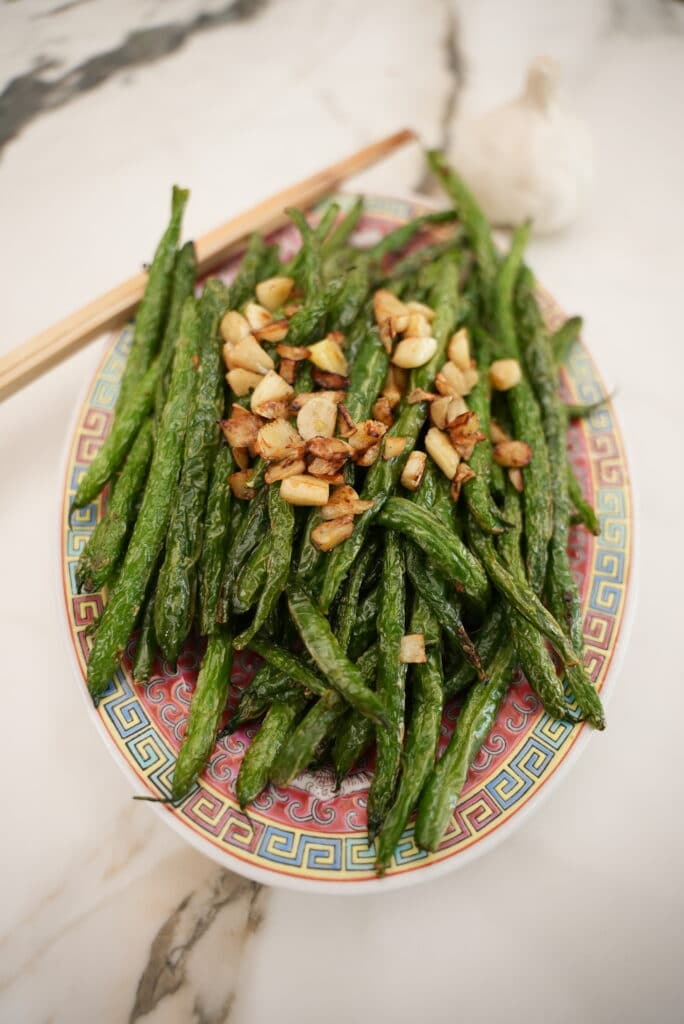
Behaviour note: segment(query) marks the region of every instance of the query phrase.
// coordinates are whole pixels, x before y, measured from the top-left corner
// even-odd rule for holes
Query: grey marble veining
[[[637,35],[643,33],[684,32],[684,7],[681,0],[612,0],[611,9],[610,30]]]
[[[139,978],[134,1004],[128,1021],[133,1024],[146,1018],[164,1001],[166,1013],[174,1011],[173,1002],[182,988],[190,988],[193,1018],[200,1024],[220,1024],[229,1018],[236,995],[241,962],[247,941],[259,928],[268,894],[262,887],[218,868],[204,886],[189,893],[161,925],[151,945],[147,962]],[[193,982],[190,962],[193,954],[203,958],[206,954],[205,946],[198,948],[218,916],[229,919],[230,942],[220,947],[226,964],[216,979],[216,987],[210,995]]]
[[[231,23],[255,18],[270,0],[231,0],[217,11],[201,10],[186,19],[138,28],[128,33],[121,43],[112,48],[97,53],[53,76],[45,74],[61,68],[61,62],[48,54],[36,56],[34,67],[7,82],[0,94],[0,155],[5,145],[19,134],[34,118],[67,104],[79,96],[97,88],[114,76],[161,60],[176,52],[196,35]],[[46,11],[43,16],[55,17],[87,2],[82,0]]]

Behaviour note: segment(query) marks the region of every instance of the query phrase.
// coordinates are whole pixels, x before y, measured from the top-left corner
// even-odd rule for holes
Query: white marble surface
[[[684,682],[678,639],[682,607],[680,424],[682,349],[684,10],[671,0],[479,0],[242,1],[229,19],[225,2],[21,2],[0,4],[0,129],[18,129],[0,153],[2,351],[128,274],[152,250],[173,179],[193,187],[187,227],[192,235],[331,159],[406,122],[418,127],[429,142],[444,140],[450,110],[476,109],[510,96],[530,55],[545,51],[562,59],[571,102],[587,118],[597,149],[597,182],[586,213],[566,235],[532,244],[533,266],[566,308],[586,314],[588,338],[610,385],[616,386],[639,496],[640,566],[636,622],[604,735],[594,740],[566,782],[524,827],[486,858],[435,883],[386,896],[331,898],[257,889],[192,851],[144,805],[132,803],[128,787],[91,728],[72,678],[54,598],[57,478],[62,446],[76,399],[99,357],[97,343],[0,407],[3,728],[0,749],[3,836],[0,863],[0,1017],[3,1021],[118,1022],[396,1021],[676,1021],[684,1008],[681,954],[684,917],[681,734]],[[406,192],[422,179],[416,153],[403,155],[366,176],[367,187]],[[135,57],[151,45],[159,51],[155,62]]]

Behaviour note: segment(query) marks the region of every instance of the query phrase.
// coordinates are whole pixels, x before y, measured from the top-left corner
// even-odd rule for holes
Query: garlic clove
[[[450,160],[472,190],[490,221],[497,226],[515,226],[531,219],[535,233],[548,233],[559,230],[577,217],[593,178],[593,157],[590,137],[583,123],[563,107],[558,95],[559,68],[554,60],[542,56],[530,65],[523,95],[479,116],[459,119],[454,128],[454,142],[449,154]]]

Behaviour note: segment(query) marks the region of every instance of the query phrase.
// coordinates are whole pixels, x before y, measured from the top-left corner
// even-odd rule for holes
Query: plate
[[[249,727],[219,741],[203,777],[180,806],[150,805],[190,843],[226,867],[262,883],[323,892],[384,891],[446,872],[485,852],[526,816],[585,744],[592,730],[572,720],[558,722],[545,713],[522,675],[514,680],[491,733],[471,769],[464,792],[438,850],[430,855],[415,847],[412,823],[404,832],[386,876],[380,880],[373,875],[374,852],[366,840],[365,815],[370,773],[361,765],[335,794],[332,772],[325,769],[305,773],[286,788],[270,786],[245,814],[238,806],[233,790],[242,755],[257,727]],[[147,687],[134,686],[130,671],[136,638],[130,640],[121,667],[96,711],[86,691],[86,670],[91,628],[103,606],[103,594],[79,594],[74,580],[77,560],[105,507],[106,494],[68,520],[68,511],[77,483],[108,433],[132,331],[130,326],[111,338],[77,415],[67,451],[60,512],[59,569],[66,628],[81,690],[90,714],[109,750],[141,795],[167,796],[202,653],[198,644],[188,644],[175,671],[160,659]],[[570,456],[584,489],[599,514],[603,532],[598,539],[579,527],[571,531],[570,546],[573,570],[581,590],[587,670],[604,697],[616,674],[615,659],[623,637],[632,559],[632,501],[623,441],[611,403],[569,430]],[[428,208],[424,202],[369,196],[356,239],[366,245]],[[562,385],[567,400],[592,403],[606,390],[587,348],[577,344],[563,374]],[[253,672],[257,659],[248,653],[234,667],[231,701]],[[547,324],[553,328],[563,321],[565,315],[549,294],[540,290],[540,301]],[[454,701],[445,709],[441,743],[447,743],[459,710]],[[297,233],[289,227],[275,236],[286,251],[296,248]],[[219,274],[228,281],[234,266],[228,264]],[[352,201],[350,196],[337,196],[344,207]]]

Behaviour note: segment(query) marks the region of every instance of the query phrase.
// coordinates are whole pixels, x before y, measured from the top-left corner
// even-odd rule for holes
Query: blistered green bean
[[[211,473],[219,442],[219,423],[223,408],[223,380],[219,326],[225,307],[225,289],[222,283],[211,280],[206,285],[199,304],[200,336],[199,370],[195,398],[189,420],[181,475],[168,532],[164,560],[160,570],[155,601],[155,631],[158,643],[167,658],[174,664],[192,625],[196,601],[199,561],[203,544],[204,514]]]
[[[407,735],[400,778],[395,799],[386,816],[376,843],[376,871],[381,876],[388,867],[409,817],[417,802],[426,780],[433,767],[438,748],[443,706],[443,679],[438,622],[421,597],[415,597],[410,631],[422,634],[433,641],[427,648],[427,662],[413,667],[411,714],[407,728]]]
[[[571,464],[568,461],[568,493],[571,504],[576,510],[582,524],[595,536],[599,536],[601,532],[601,528],[599,520],[595,510],[585,497],[578,479]]]
[[[501,645],[488,669],[488,682],[475,685],[469,693],[460,712],[454,732],[444,754],[430,774],[421,795],[415,830],[415,841],[420,848],[430,851],[437,849],[464,786],[469,768],[490,732],[510,682],[514,661],[511,642]]]
[[[167,228],[159,243],[148,272],[146,287],[136,313],[134,335],[122,378],[116,405],[117,417],[128,401],[130,395],[137,390],[140,381],[150,366],[159,347],[167,317],[172,288],[176,250],[180,234],[183,214],[189,195],[188,191],[174,186],[172,192],[171,217]]]
[[[167,397],[174,354],[180,328],[180,322],[183,305],[186,299],[193,295],[196,275],[196,257],[193,242],[188,242],[177,252],[174,264],[169,308],[159,354],[159,378],[155,394],[155,421],[159,421]]]
[[[240,805],[243,809],[256,798],[266,785],[271,776],[280,750],[305,706],[307,700],[303,694],[299,693],[289,700],[276,700],[270,707],[262,724],[243,757],[236,782],[236,794]]]
[[[80,479],[73,500],[72,507],[77,509],[86,506],[98,495],[105,485],[122,465],[152,407],[158,376],[158,363],[149,368],[137,387],[131,393],[125,405],[117,415],[113,427],[85,473]]]
[[[369,840],[373,839],[383,822],[392,800],[398,775],[403,741],[404,723],[406,667],[400,659],[402,637],[406,631],[405,588],[404,575],[405,569],[402,545],[398,536],[389,531],[384,539],[383,568],[380,585],[380,603],[377,622],[379,655],[376,682],[376,692],[384,708],[389,723],[376,729],[376,765],[368,796],[368,830]]]
[[[100,621],[88,664],[88,688],[96,704],[108,686],[137,617],[155,565],[165,539],[180,470],[188,415],[197,376],[195,364],[199,340],[199,326],[194,300],[189,299],[184,306],[180,336],[175,357],[168,399],[162,415],[154,454],[141,506],[121,570]]]
[[[79,559],[77,570],[77,580],[80,587],[89,592],[101,589],[112,577],[123,553],[127,537],[130,531],[134,512],[144,485],[153,450],[153,434],[152,421],[148,419],[142,426],[127,458],[104,516],[96,527]]]
[[[199,566],[199,626],[201,635],[209,635],[216,627],[216,620],[221,582],[230,532],[232,495],[229,484],[229,477],[236,467],[230,448],[225,445],[220,447],[215,459],[207,500],[201,556]]]
[[[297,583],[291,580],[288,590],[288,603],[291,616],[312,659],[329,682],[351,705],[378,724],[385,725],[387,720],[382,702],[365,684],[357,666],[348,660],[331,630],[328,621],[315,605],[304,589]]]
[[[578,340],[583,327],[583,318],[576,316],[568,319],[555,331],[550,340],[554,359],[556,366],[560,366],[565,363],[571,350]]]
[[[232,645],[230,633],[224,629],[210,636],[201,665],[195,689],[193,693],[185,736],[177,759],[172,782],[172,801],[179,801],[185,797],[206,765],[214,745],[225,705],[230,680],[232,661]]]

